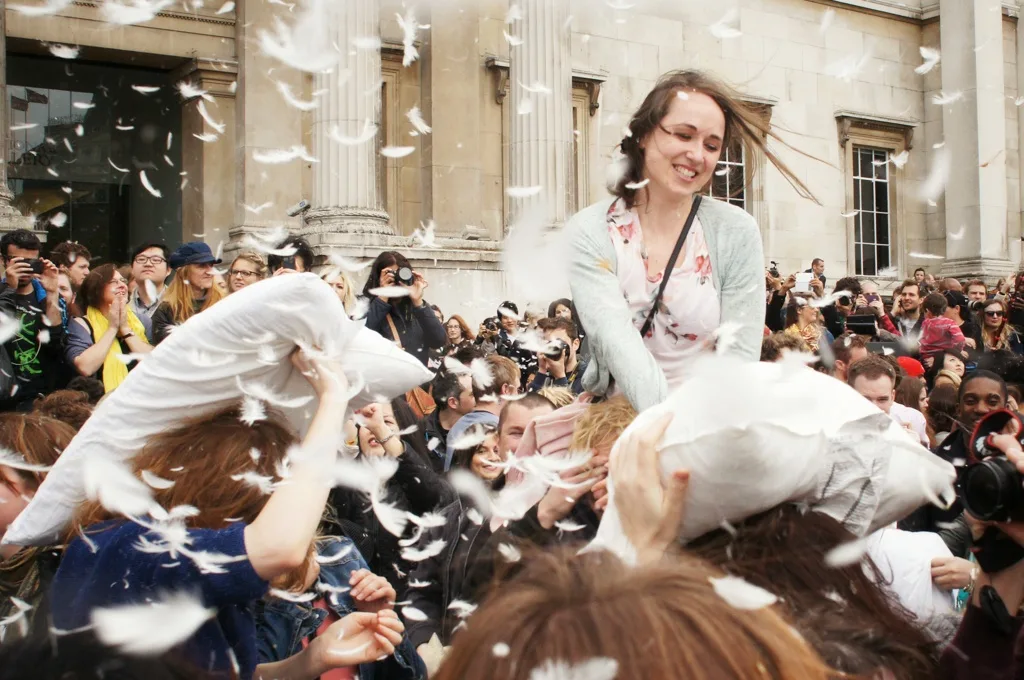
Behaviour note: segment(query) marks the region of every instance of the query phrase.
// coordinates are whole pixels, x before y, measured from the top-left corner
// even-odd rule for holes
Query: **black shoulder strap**
[[[650,330],[668,282],[682,248],[686,240],[701,203],[702,195],[694,195],[692,206],[681,233],[675,245],[664,271],[663,277],[649,314],[640,332],[642,339]]]

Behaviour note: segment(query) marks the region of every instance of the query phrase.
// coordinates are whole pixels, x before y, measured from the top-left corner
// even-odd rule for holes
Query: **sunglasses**
[[[986,310],[984,315],[991,317],[996,317],[996,318],[1004,316],[1004,312],[1000,310],[994,311],[990,311]]]

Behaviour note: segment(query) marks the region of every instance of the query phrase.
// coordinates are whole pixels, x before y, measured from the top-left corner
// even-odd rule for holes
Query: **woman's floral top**
[[[710,345],[714,333],[720,325],[720,300],[713,281],[709,251],[699,219],[695,219],[680,254],[644,343],[664,373],[670,389],[676,387],[685,376],[685,365],[696,352]],[[633,322],[638,332],[643,328],[663,279],[663,272],[649,272],[643,253],[643,235],[638,215],[634,209],[627,209],[621,199],[612,204],[607,215],[609,232],[616,251],[618,280],[623,294],[633,314]]]

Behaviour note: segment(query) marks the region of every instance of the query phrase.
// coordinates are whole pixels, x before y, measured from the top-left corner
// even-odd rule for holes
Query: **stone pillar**
[[[1002,17],[1000,0],[940,0],[940,43],[944,58],[941,65],[942,91],[948,95],[961,91],[962,99],[943,106],[942,123],[945,145],[936,153],[936,159],[948,152],[950,170],[944,193],[945,201],[946,259],[943,275],[961,277],[981,275],[991,278],[1012,273],[1013,267],[1007,256],[1007,183],[1003,52],[1000,48],[974,50],[978,45],[1002,45]]]
[[[380,40],[379,0],[337,0],[330,4],[325,18],[332,32],[332,42],[340,48],[341,59],[330,72],[316,74],[314,90],[323,92],[313,113],[313,154],[320,160],[313,168],[313,207],[307,215],[307,231],[314,234],[336,232],[393,234],[388,215],[384,209],[378,172],[381,131],[381,49],[355,45],[353,39],[358,38],[360,43]],[[350,138],[365,136],[367,121],[378,128],[377,134],[367,141],[355,144],[344,144],[332,139],[332,134]]]
[[[523,0],[518,3],[523,18],[512,22],[512,35],[523,42],[511,48],[510,88],[511,92],[510,125],[510,186],[520,190],[540,187],[539,193],[524,197],[510,196],[510,223],[523,214],[539,215],[553,225],[561,225],[569,216],[571,194],[570,187],[573,156],[573,130],[571,114],[572,82],[569,18],[569,0]]]
[[[238,71],[237,62],[206,59],[194,59],[172,74],[174,82],[187,81],[207,94],[213,101],[194,96],[183,103],[181,136],[182,162],[188,181],[182,190],[182,242],[202,240],[210,244],[214,250],[229,238],[228,230],[234,217],[234,193],[222,191],[222,187],[232,187],[236,176],[233,150],[236,146],[235,127],[235,95]],[[200,102],[213,122],[223,129],[219,132],[201,115]],[[217,141],[206,141],[215,135]]]
[[[6,84],[6,13],[5,0],[0,0],[0,149],[2,149],[2,158],[0,158],[0,232],[18,229],[34,229],[33,219],[24,216],[12,206],[13,195],[7,185],[7,167],[11,157],[9,135],[9,123],[7,117],[7,112],[10,105]],[[45,231],[39,232],[41,239],[45,241]]]

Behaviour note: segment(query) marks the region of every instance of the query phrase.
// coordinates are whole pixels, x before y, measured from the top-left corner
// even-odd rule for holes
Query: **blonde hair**
[[[346,290],[344,298],[342,301],[346,313],[352,313],[356,304],[356,299],[353,282],[350,276],[343,270],[337,267],[331,267],[320,273],[320,278],[329,284],[334,280],[341,279],[346,284]]]
[[[162,302],[170,307],[172,314],[172,319],[175,324],[180,324],[189,319],[196,311],[194,307],[195,299],[192,292],[192,287],[189,281],[189,276],[196,265],[185,265],[176,270],[171,282],[168,286]],[[221,300],[225,295],[215,283],[207,293],[204,304],[199,311],[205,311]]]
[[[614,443],[622,433],[637,416],[637,412],[625,396],[620,395],[591,405],[575,424],[570,447],[571,451],[591,451],[603,445]]]
[[[548,400],[557,409],[567,406],[575,401],[575,396],[570,389],[564,387],[552,386],[548,386],[536,391],[538,395]]]
[[[255,266],[261,278],[265,277],[267,272],[267,264],[264,258],[258,253],[254,251],[241,251],[232,261],[231,266],[229,266],[229,271],[238,260],[244,260]]]

